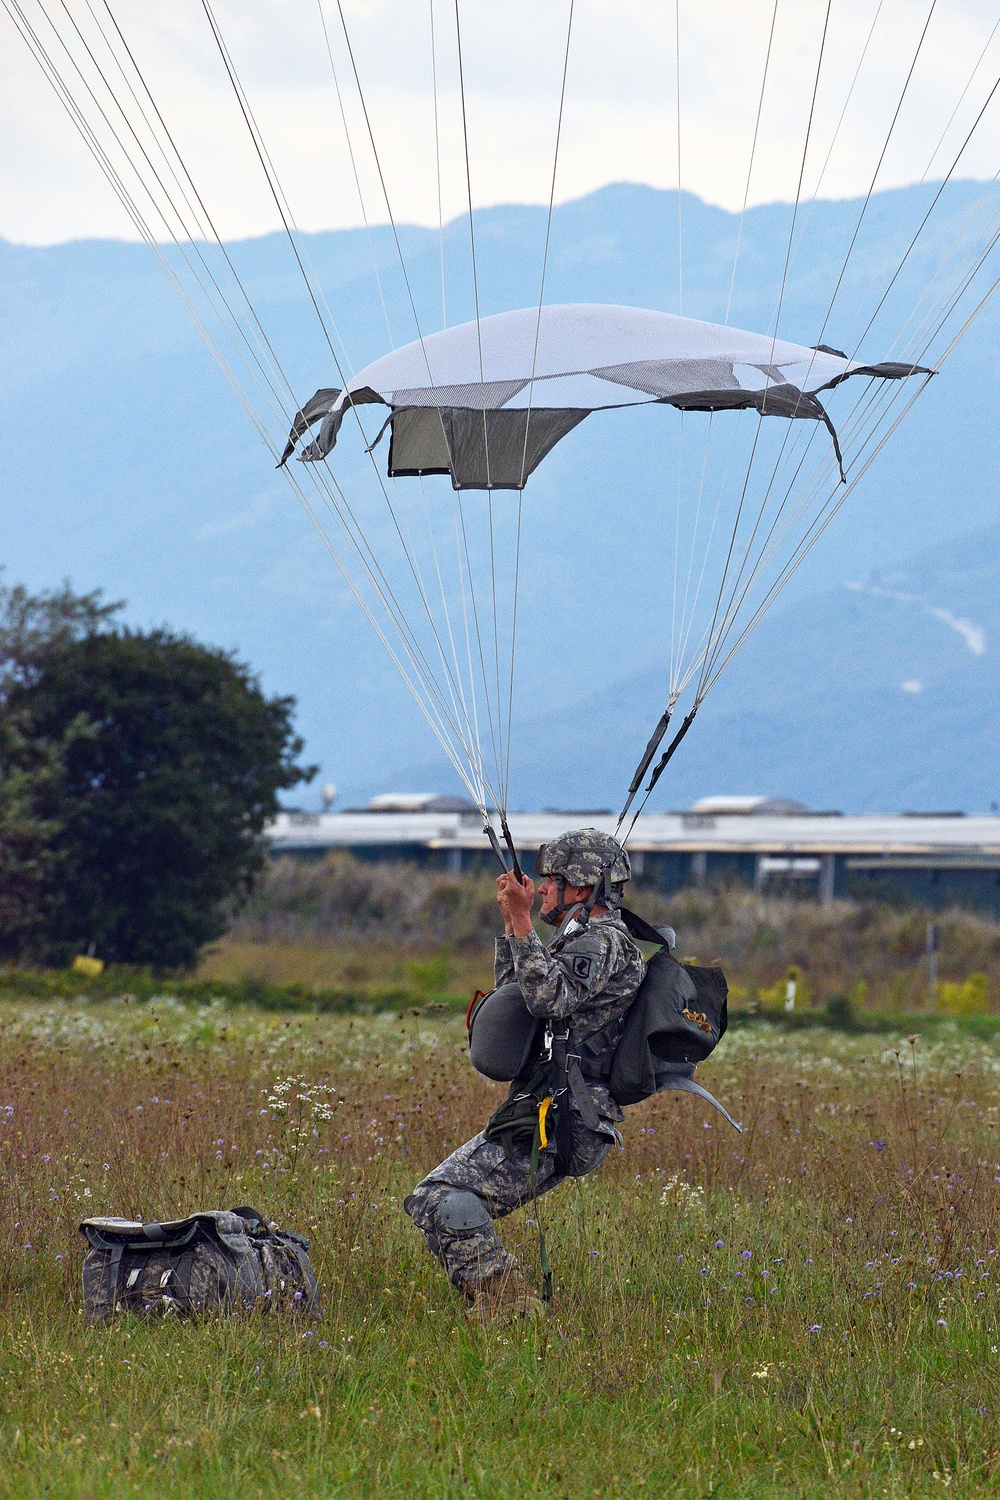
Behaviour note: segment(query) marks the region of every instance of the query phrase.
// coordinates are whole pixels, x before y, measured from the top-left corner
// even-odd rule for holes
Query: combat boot
[[[518,1268],[512,1267],[485,1279],[473,1290],[471,1316],[475,1321],[487,1323],[495,1319],[510,1321],[524,1320],[542,1316],[545,1311],[545,1304],[529,1285]]]

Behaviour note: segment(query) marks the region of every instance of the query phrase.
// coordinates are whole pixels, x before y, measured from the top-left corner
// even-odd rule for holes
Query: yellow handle
[[[548,1096],[540,1102],[538,1118],[540,1147],[545,1148],[548,1143],[546,1131],[546,1119],[549,1108],[552,1102],[552,1096]]]

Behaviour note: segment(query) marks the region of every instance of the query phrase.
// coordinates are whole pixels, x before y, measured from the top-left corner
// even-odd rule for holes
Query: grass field
[[[727,1037],[704,1079],[747,1125],[741,1138],[696,1100],[668,1094],[629,1112],[625,1146],[593,1177],[541,1201],[557,1281],[552,1316],[531,1327],[474,1324],[398,1206],[410,1184],[479,1125],[497,1092],[470,1071],[458,1020],[412,1015],[288,1018],[169,1002],[141,1006],[55,1003],[3,1007],[0,1495],[16,1497],[439,1496],[900,1496],[996,1494],[1000,1443],[1000,1333],[997,1322],[1000,1053],[995,1044],[943,1029],[914,1041],[749,1027]],[[156,1218],[245,1202],[310,1235],[326,1307],[321,1322],[304,1326],[268,1320],[87,1326],[79,1310],[80,1217],[101,1212]],[[327,1085],[332,1119],[284,1120],[266,1105],[273,1083],[288,1076]],[[512,1218],[503,1231],[533,1278],[538,1269],[531,1214]]]

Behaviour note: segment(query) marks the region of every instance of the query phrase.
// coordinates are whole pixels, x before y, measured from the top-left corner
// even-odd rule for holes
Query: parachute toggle
[[[357,374],[345,390],[321,390],[297,414],[281,461],[284,465],[307,430],[320,422],[319,432],[298,456],[308,463],[328,457],[349,408],[378,403],[391,409],[376,444],[387,427],[391,433],[387,470],[391,477],[448,474],[455,489],[522,489],[528,477],[556,443],[593,411],[651,403],[667,404],[684,411],[757,410],[760,414],[822,421],[830,431],[842,479],[844,474],[837,432],[817,394],[856,374],[887,380],[934,372],[927,367],[897,362],[863,364],[828,346],[806,347],[777,338],[671,314],[620,306],[574,304],[528,309],[487,317],[430,335],[378,359]]]

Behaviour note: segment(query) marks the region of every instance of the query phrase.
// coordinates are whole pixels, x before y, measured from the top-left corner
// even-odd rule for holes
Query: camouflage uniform
[[[404,1209],[423,1232],[432,1253],[440,1260],[454,1285],[471,1297],[484,1280],[517,1267],[516,1258],[502,1246],[492,1222],[529,1202],[533,1196],[529,1153],[506,1148],[478,1133],[429,1174],[404,1201]],[[568,1020],[569,1050],[626,1012],[646,971],[643,958],[616,911],[594,914],[585,929],[566,939],[560,934],[547,949],[535,933],[496,939],[495,978],[496,986],[517,980],[530,1013],[540,1017]],[[585,1126],[575,1099],[569,1098],[572,1144],[568,1172],[557,1169],[554,1144],[540,1152],[537,1174],[537,1193],[547,1192],[569,1176],[582,1176],[598,1167],[620,1136],[616,1128],[624,1114],[601,1083],[588,1079],[585,1085],[600,1120],[597,1131]]]

